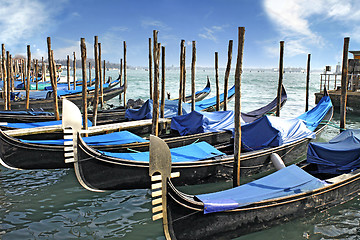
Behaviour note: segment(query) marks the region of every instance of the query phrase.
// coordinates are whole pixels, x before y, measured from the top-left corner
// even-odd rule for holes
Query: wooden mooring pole
[[[160,44],[158,44],[157,39],[158,31],[154,29],[153,34],[153,51],[154,71],[154,82],[153,101],[153,105],[152,126],[152,134],[156,136],[158,136],[158,132],[159,128],[158,126],[159,116],[159,70],[160,50]]]
[[[196,55],[196,41],[192,41],[192,57],[191,74],[191,93],[192,91],[191,100],[191,110],[194,111],[195,111],[195,73]]]
[[[180,83],[179,88],[178,105],[178,115],[182,115],[182,104],[183,96],[182,98],[183,90],[183,83],[184,77],[183,79],[184,71],[183,72],[184,65],[184,61],[183,61],[185,45],[185,40],[181,40],[180,57],[180,77],[179,81]]]
[[[349,42],[350,38],[346,37],[345,39],[344,37],[343,53],[342,72],[341,83],[341,87],[340,116],[340,132],[344,131],[345,130],[346,120],[346,114],[347,96],[348,76],[348,54]]]
[[[9,68],[10,62],[9,64],[10,59],[10,55],[9,51],[6,51],[6,67],[7,71],[6,69],[7,80],[6,84],[7,96],[8,100],[7,101],[8,106],[7,107],[8,110],[11,110],[10,92],[11,89],[10,88],[11,83],[10,78],[10,66]]]
[[[241,117],[241,82],[242,66],[243,56],[245,29],[244,27],[239,27],[238,32],[238,50],[236,67],[235,74],[235,107],[234,112],[235,114],[234,119],[235,123],[234,124],[235,128],[234,145],[234,152],[233,181],[233,186],[240,186],[240,168],[241,136],[241,125],[240,121]]]
[[[225,73],[224,84],[224,105],[223,110],[226,111],[227,111],[227,107],[228,89],[228,82],[231,69],[232,54],[233,40],[229,40],[228,51],[228,58],[227,65]]]
[[[73,88],[75,91],[76,87],[76,56],[74,51],[73,53]]]
[[[26,84],[26,109],[29,109],[29,104],[30,95],[29,97],[30,91],[30,79],[31,63],[31,56],[30,45],[27,45],[27,67]]]
[[[280,116],[281,102],[282,87],[283,81],[283,64],[284,46],[284,41],[280,41],[280,52],[279,69],[279,79],[278,84],[277,99],[276,116],[278,117]]]
[[[86,62],[87,56],[86,47],[85,38],[81,38],[80,46],[81,50],[81,54],[82,72],[82,80],[83,78],[82,85],[82,99],[83,119],[83,127],[86,131],[88,128],[88,124],[87,119],[88,121],[87,104],[87,76]]]
[[[164,118],[165,99],[165,66],[165,48],[166,47],[162,46],[162,52],[161,50],[162,58],[162,73],[161,90],[161,100],[160,113],[160,117],[163,118]]]
[[[124,92],[123,97],[124,103],[124,107],[126,107],[126,99],[127,83],[127,71],[126,67],[127,69],[126,54],[126,41],[124,41],[123,44],[123,54],[124,54],[123,58],[124,66],[123,72],[124,76],[123,74],[124,80]]]
[[[101,110],[103,107],[103,84],[101,71],[102,69],[101,52],[101,43],[98,43],[98,53],[99,69],[99,78],[100,90],[100,94],[99,98]]]
[[[67,55],[67,78],[68,90],[72,89],[71,88],[70,79],[70,57],[71,56]]]
[[[47,38],[48,54],[48,59],[50,78],[53,91],[54,109],[56,120],[60,120],[58,104],[57,91],[57,83],[56,79],[55,66],[53,57],[53,53],[51,49],[51,38],[49,37]]]
[[[219,79],[218,62],[218,52],[215,52],[215,75],[216,91],[216,111],[220,111],[220,94],[219,83]]]
[[[7,110],[8,110],[8,97],[7,84],[7,80],[6,63],[6,57],[5,46],[6,45],[2,44],[2,77],[4,89],[3,88],[4,96],[4,109]]]
[[[93,102],[93,125],[96,126],[97,122],[97,116],[99,101],[99,85],[100,77],[99,68],[98,49],[98,36],[95,36],[94,39],[94,50],[95,68],[95,90]]]
[[[152,70],[152,46],[151,48],[152,43],[152,39],[150,37],[149,40],[149,72],[148,70],[149,74],[149,83],[150,95],[150,99],[153,99],[153,87]]]
[[[309,90],[310,74],[310,64],[311,54],[308,54],[307,63],[307,67],[306,84],[306,97],[305,112],[307,112],[309,107]]]

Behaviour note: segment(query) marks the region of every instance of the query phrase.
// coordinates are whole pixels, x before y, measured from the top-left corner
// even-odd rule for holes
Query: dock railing
[[[320,93],[323,89],[324,84],[328,90],[334,89],[332,90],[339,90],[341,87],[341,73],[322,73],[324,74],[319,74],[321,75],[320,82],[320,89],[319,87]],[[348,74],[348,90],[351,91],[357,91],[359,88],[359,78],[360,74]]]

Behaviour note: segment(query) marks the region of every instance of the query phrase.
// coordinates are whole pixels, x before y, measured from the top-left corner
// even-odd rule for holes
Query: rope
[[[137,153],[141,152],[133,149],[127,148],[127,150]]]
[[[339,126],[333,122],[328,120],[321,121],[322,124],[328,124],[328,126],[330,126],[340,130],[347,130],[345,129],[344,129]]]

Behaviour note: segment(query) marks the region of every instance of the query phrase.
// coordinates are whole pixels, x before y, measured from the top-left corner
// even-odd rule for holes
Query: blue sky
[[[0,0],[0,40],[13,55],[20,54],[25,55],[27,44],[31,45],[33,57],[47,56],[46,37],[51,36],[55,59],[64,59],[74,51],[79,55],[81,36],[86,39],[89,57],[93,58],[93,40],[95,35],[99,36],[99,40],[102,44],[102,58],[111,62],[118,62],[123,54],[123,40],[127,42],[127,64],[134,66],[148,66],[148,40],[154,29],[159,31],[158,40],[166,49],[166,65],[179,66],[180,42],[183,38],[187,44],[187,66],[191,61],[191,41],[195,40],[197,47],[197,66],[214,66],[214,51],[219,52],[219,66],[226,67],[228,42],[230,39],[234,40],[233,60],[236,58],[237,38],[237,28],[241,26],[245,27],[244,67],[258,67],[265,68],[278,66],[279,50],[279,41],[285,40],[285,67],[305,67],[308,53],[312,54],[312,69],[322,69],[326,65],[334,65],[341,60],[344,37],[350,37],[350,50],[360,50],[360,2],[355,0],[206,0],[184,0],[180,1],[170,0],[62,0]]]

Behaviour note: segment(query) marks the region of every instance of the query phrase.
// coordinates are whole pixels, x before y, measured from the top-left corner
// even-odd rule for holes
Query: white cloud
[[[50,26],[53,12],[54,8],[48,5],[37,0],[2,0],[0,8],[0,42],[4,43],[9,46],[12,46],[25,41],[29,38],[37,34],[41,33]]]
[[[360,29],[358,26],[360,22],[360,1],[352,0],[344,0],[340,1],[336,0],[291,0],[264,0],[264,9],[270,20],[274,23],[280,34],[280,38],[285,41],[288,47],[286,48],[290,56],[307,53],[309,48],[313,46],[318,47],[323,47],[327,41],[324,37],[322,31],[317,32],[319,22],[320,23],[326,23],[327,25],[336,24],[343,26],[339,31],[338,35],[344,35],[348,32],[355,36],[353,40],[360,42],[360,35],[355,32]]]
[[[144,28],[148,28],[152,27],[153,28],[158,28],[155,30],[171,30],[171,28],[169,26],[162,22],[157,20],[151,19],[145,19],[141,21],[141,26]]]
[[[199,37],[217,42],[216,32],[217,33],[223,31],[226,26],[213,26],[209,28],[208,27],[204,27],[199,35]]]

